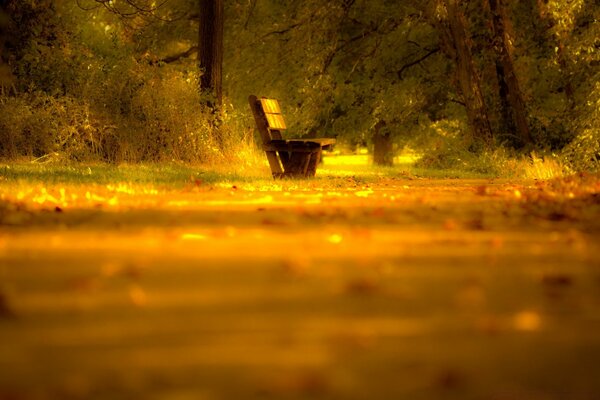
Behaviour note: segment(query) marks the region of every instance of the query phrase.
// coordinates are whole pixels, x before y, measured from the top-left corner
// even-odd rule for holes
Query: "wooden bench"
[[[314,176],[322,154],[322,150],[329,147],[335,143],[335,139],[329,138],[289,139],[283,139],[281,132],[287,128],[277,99],[259,98],[251,94],[249,101],[262,141],[262,147],[266,154],[274,178],[292,177],[303,178]]]

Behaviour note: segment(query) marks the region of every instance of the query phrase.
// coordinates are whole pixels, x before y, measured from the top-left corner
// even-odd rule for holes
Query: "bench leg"
[[[282,161],[284,170],[283,174],[276,174],[274,171],[273,176],[276,178],[288,177],[299,178],[315,177],[317,167],[320,161],[322,152],[321,148],[318,148],[311,152],[293,152],[284,154],[287,157],[282,157]]]
[[[269,165],[271,169],[273,177],[277,178],[283,175],[284,171],[277,152],[271,151],[267,151],[266,153]]]
[[[289,158],[285,166],[285,177],[294,177],[301,178],[306,176],[306,169],[308,164],[309,158],[311,153],[299,152],[292,152],[289,156]]]
[[[316,151],[312,153],[311,152],[309,158],[306,172],[306,176],[309,177],[314,177],[316,173],[317,167],[321,159],[322,151],[321,147]]]

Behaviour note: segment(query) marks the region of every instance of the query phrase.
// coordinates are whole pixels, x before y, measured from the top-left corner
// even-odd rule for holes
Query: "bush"
[[[580,117],[575,119],[572,128],[577,133],[575,137],[563,150],[562,155],[566,164],[572,172],[585,171],[595,172],[600,171],[600,127],[599,123],[600,119],[600,73],[598,79],[585,103],[581,106]]]
[[[246,129],[236,122],[236,115],[227,115],[223,121],[216,121],[211,111],[201,105],[197,67],[190,63],[162,64],[140,53],[139,44],[133,41],[117,16],[99,10],[92,20],[77,18],[84,12],[74,4],[64,3],[58,4],[45,0],[45,4],[13,2],[12,17],[16,31],[21,32],[15,40],[19,45],[10,64],[19,81],[9,94],[0,94],[0,158],[38,157],[59,152],[61,159],[84,161],[135,162],[144,161],[181,161],[195,163],[224,162],[241,154],[240,147],[251,145]],[[18,26],[28,27],[22,33]]]
[[[7,158],[15,158],[21,156],[40,157],[50,153],[57,152],[68,154],[70,158],[80,160],[98,159],[101,153],[101,135],[98,119],[93,116],[88,106],[71,97],[65,96],[56,98],[39,92],[12,97],[0,98],[0,156]]]
[[[211,121],[213,117],[199,106],[199,96],[192,84],[173,76],[168,79],[157,79],[144,85],[131,95],[131,112],[112,113],[114,106],[94,107],[86,101],[67,96],[52,96],[39,92],[0,98],[0,157],[7,158],[29,157],[36,158],[53,153],[59,153],[63,159],[78,161],[138,162],[143,161],[182,161],[194,163],[224,162],[240,156],[244,147],[252,147],[251,133],[242,129],[242,136],[237,133],[239,128],[230,116],[217,130]]]
[[[589,128],[580,133],[570,144],[566,146],[562,153],[565,161],[570,171],[574,172],[583,171],[597,172],[600,171],[600,129],[596,128]]]
[[[498,175],[502,173],[502,163],[506,156],[503,148],[493,151],[484,149],[477,151],[471,150],[472,145],[464,139],[465,135],[461,132],[468,128],[459,120],[444,120],[432,123],[430,133],[414,144],[418,148],[423,149],[423,155],[415,166],[419,168],[460,171],[471,173],[491,175]]]

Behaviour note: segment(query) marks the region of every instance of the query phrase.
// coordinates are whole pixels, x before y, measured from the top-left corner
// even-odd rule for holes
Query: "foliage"
[[[466,174],[480,174],[490,176],[508,176],[507,171],[503,171],[505,162],[510,158],[506,150],[502,148],[474,153],[469,150],[470,143],[464,140],[461,133],[465,125],[458,122],[440,121],[431,125],[430,131],[416,145],[421,148],[427,148],[420,159],[416,162],[416,167],[422,169],[452,170],[459,176]]]
[[[123,21],[102,9],[93,10],[91,22],[86,18],[90,12],[80,9],[71,3],[61,2],[48,9],[42,9],[39,3],[31,2],[34,13],[24,5],[13,12],[14,20],[32,26],[32,36],[18,39],[26,45],[13,61],[20,84],[17,95],[4,95],[0,102],[0,122],[3,138],[0,150],[0,157],[37,156],[58,152],[64,158],[76,160],[102,160],[114,162],[158,161],[221,162],[235,157],[249,145],[246,130],[234,130],[234,125],[228,125],[232,118],[226,119],[217,136],[210,112],[200,106],[201,98],[198,92],[198,72],[185,66],[157,64],[156,57],[140,54],[131,38],[131,21]],[[222,153],[220,145],[226,142],[231,153]],[[144,47],[147,53],[153,44],[152,40]]]
[[[599,79],[591,93],[585,106],[581,107],[583,115],[575,120],[573,124],[574,131],[578,132],[573,141],[566,146],[562,152],[564,158],[568,166],[571,171],[600,171],[600,124],[597,122],[600,121],[600,79]]]
[[[191,162],[212,160],[217,161],[223,158],[212,135],[208,117],[198,112],[199,96],[193,85],[175,75],[168,78],[156,77],[138,82],[139,87],[133,91],[130,85],[117,85],[109,80],[105,81],[106,91],[99,91],[84,101],[70,96],[52,96],[39,92],[27,93],[19,96],[3,98],[0,104],[0,130],[1,134],[0,156],[5,157],[29,156],[38,157],[54,152],[62,153],[68,158],[76,160],[102,160],[120,162],[179,160]],[[118,92],[128,91],[128,96],[119,96],[118,101],[110,102],[104,93]],[[232,142],[234,133],[225,131],[228,142]],[[238,139],[236,148],[242,146]]]
[[[437,6],[446,2],[339,0],[327,2],[278,0],[226,1],[224,87],[226,99],[221,119],[201,107],[207,101],[198,92],[200,74],[194,56],[198,38],[197,2],[190,0],[111,2],[94,1],[6,0],[0,15],[0,28],[6,34],[0,70],[11,69],[0,97],[1,157],[38,157],[55,152],[73,160],[210,162],[249,159],[256,163],[247,97],[256,94],[280,99],[292,136],[336,136],[341,147],[373,146],[376,128],[400,150],[407,145],[423,154],[422,165],[440,168],[463,168],[494,173],[499,166],[484,167],[483,162],[503,164],[490,154],[531,159],[530,152],[560,155],[570,170],[598,169],[598,145],[599,13],[591,0],[534,2],[505,1],[507,30],[514,69],[526,104],[527,120],[535,142],[519,154],[503,150],[516,134],[502,123],[502,105],[496,67],[498,60],[486,2],[461,2],[476,70],[481,71],[483,92],[494,134],[493,147],[475,146],[468,141],[471,122],[456,82],[455,61],[447,57],[435,19]]]
[[[291,131],[301,136],[317,131],[319,136],[334,135],[340,140],[355,143],[368,142],[374,126],[382,120],[386,121],[390,129],[402,136],[418,118],[417,114],[424,109],[436,90],[422,80],[431,70],[419,75],[403,74],[411,68],[402,69],[404,63],[410,63],[435,48],[431,38],[432,30],[417,14],[405,18],[414,9],[364,1],[337,1],[322,6],[313,1],[299,3],[267,1],[257,3],[249,19],[249,10],[239,2],[230,12],[235,14],[231,21],[243,21],[238,25],[233,22],[229,27],[233,41],[249,44],[244,47],[237,47],[229,55],[234,70],[240,71],[229,79],[229,92],[254,93],[280,98],[290,118]],[[233,98],[241,104],[246,100]]]

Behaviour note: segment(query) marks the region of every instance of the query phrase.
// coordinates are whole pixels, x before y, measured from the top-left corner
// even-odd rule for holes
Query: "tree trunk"
[[[222,103],[222,75],[223,53],[224,13],[223,0],[199,0],[199,15],[200,19],[199,34],[199,45],[198,53],[199,67],[202,73],[200,84],[200,88],[202,92],[209,95],[209,99],[207,105],[211,108],[216,110],[220,108]]]
[[[472,132],[472,141],[490,145],[493,135],[489,119],[489,111],[485,103],[481,87],[481,75],[474,65],[471,47],[471,41],[467,33],[465,17],[460,7],[461,0],[437,0],[436,23],[440,36],[441,48],[453,61],[455,68],[454,84],[465,105],[469,124]]]
[[[373,143],[374,147],[373,154],[373,161],[375,165],[384,166],[393,166],[393,144],[392,139],[389,133],[386,129],[383,129],[386,125],[385,121],[380,121],[374,126]]]
[[[501,116],[503,120],[503,126],[511,133],[516,135],[515,147],[519,147],[532,144],[532,140],[528,124],[525,104],[516,74],[511,54],[511,42],[506,28],[507,17],[501,0],[488,0],[488,4],[491,12],[493,36],[493,48],[496,55],[496,72],[498,80],[501,109]]]

